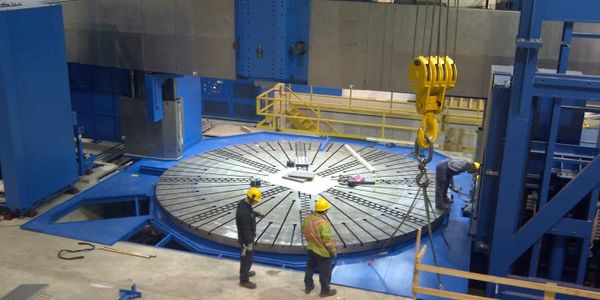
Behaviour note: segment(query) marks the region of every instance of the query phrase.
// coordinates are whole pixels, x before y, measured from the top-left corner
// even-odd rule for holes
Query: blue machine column
[[[564,248],[565,244],[565,238],[557,235],[553,237],[551,241],[553,244],[549,269],[549,278],[555,280],[560,280],[564,261],[565,252]],[[549,186],[552,173],[553,154],[555,149],[555,143],[546,143],[546,152],[539,202],[539,206],[542,207],[546,204],[549,198]],[[557,68],[557,73],[565,74],[567,72],[573,29],[573,22],[564,22],[563,29],[562,39]],[[552,108],[550,118],[550,128],[547,140],[552,141],[557,140],[562,102],[560,98],[547,101],[552,104]],[[536,277],[537,273],[542,239],[537,241],[532,249],[532,253],[530,261],[529,276]]]
[[[302,0],[265,0],[261,1],[245,0],[235,0],[237,64],[237,78],[252,79],[273,80],[306,84],[308,80],[308,59],[309,43],[310,1]]]
[[[65,41],[61,6],[24,6],[18,9],[0,9],[0,79],[0,156],[8,209],[21,214],[33,208],[45,199],[72,185],[77,179],[77,170],[73,128],[73,116],[71,112]]]
[[[497,206],[491,251],[490,274],[504,276],[508,274],[512,263],[505,254],[511,246],[506,239],[514,234],[516,230],[520,213],[521,202],[524,197],[524,185],[528,158],[532,113],[532,87],[529,82],[535,75],[537,63],[538,51],[541,46],[541,20],[535,18],[534,6],[535,0],[526,2],[521,13],[520,24],[517,37],[517,48],[515,56],[514,73],[512,80],[511,100],[509,106],[506,135],[500,177]]]
[[[562,276],[566,252],[566,237],[559,235],[552,236],[552,247],[549,264],[548,278],[553,280],[560,281]],[[558,60],[557,73],[562,74],[566,74],[568,67],[569,56],[573,30],[574,22],[565,22],[563,28],[562,41]],[[548,199],[549,187],[553,158],[554,148],[555,143],[547,143],[546,158],[544,169],[542,188],[542,197],[540,200],[540,206],[545,205]],[[551,129],[548,140],[552,142],[556,140],[557,129],[559,121],[561,103],[560,99],[555,99],[552,116],[551,119]],[[588,261],[582,257],[579,259],[586,263]],[[538,252],[533,254],[539,255],[539,245],[537,246]],[[536,256],[535,261],[539,260]]]

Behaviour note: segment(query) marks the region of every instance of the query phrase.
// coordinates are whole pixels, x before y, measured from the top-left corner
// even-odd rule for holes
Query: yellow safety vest
[[[302,225],[303,234],[307,242],[306,249],[312,251],[322,257],[331,257],[336,255],[336,249],[331,230],[331,226],[327,220],[320,214],[315,212],[305,218]]]

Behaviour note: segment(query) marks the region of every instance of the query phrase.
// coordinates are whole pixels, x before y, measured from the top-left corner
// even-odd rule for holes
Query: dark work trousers
[[[311,251],[308,251],[307,265],[304,282],[306,288],[310,288],[314,287],[314,283],[312,277],[314,273],[315,269],[317,269],[319,273],[319,279],[322,293],[328,293],[330,290],[330,285],[332,269],[332,257],[322,257]]]
[[[240,252],[240,282],[242,283],[246,283],[250,280],[248,274],[251,268],[253,259],[254,250],[252,251],[246,251],[246,255],[242,257]]]
[[[448,164],[448,160],[445,160],[436,165],[436,182],[435,191],[436,189],[435,201],[436,207],[441,207],[449,204],[447,196],[449,187],[453,177],[457,173],[449,169]]]

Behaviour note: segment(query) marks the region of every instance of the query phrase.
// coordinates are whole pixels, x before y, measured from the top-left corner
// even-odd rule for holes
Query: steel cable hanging
[[[428,1],[425,4],[425,16],[423,28],[423,33],[421,45],[421,49],[420,53],[424,53],[425,51],[425,43],[427,26],[429,11],[429,6],[430,0],[426,0]],[[418,19],[417,22],[414,26],[418,26]]]
[[[413,38],[413,45],[411,59],[415,57],[415,53],[417,37],[417,32],[419,21],[420,4],[420,0],[416,0],[416,4],[417,8],[416,11],[415,26]]]
[[[449,22],[450,4],[450,0],[447,0],[446,5],[446,15],[445,30],[445,34],[444,53],[444,57],[447,57],[448,41],[448,32]],[[455,35],[456,37],[456,33],[455,31]]]
[[[440,61],[441,35],[441,18],[442,20],[441,12],[441,8],[442,0],[438,0],[437,6],[438,10],[438,21],[437,40],[436,51],[437,61],[438,69],[440,65]],[[440,75],[439,72],[437,76],[439,80]]]
[[[432,1],[428,1],[428,2],[432,8],[432,9],[431,30],[429,31],[431,31],[429,44],[428,57],[431,57],[433,45],[433,40],[435,21],[435,5],[434,7],[435,2],[434,1],[436,0],[430,0]]]
[[[454,87],[454,82],[456,78],[455,66],[448,57],[448,42],[450,1],[446,0],[446,7],[444,45],[442,49],[442,10],[443,0],[428,0],[427,4],[432,7],[432,15],[429,39],[429,46],[427,60],[420,56],[419,60],[427,64],[426,71],[428,75],[426,79],[429,85],[428,89],[430,89],[432,84],[439,85],[442,80],[446,84],[443,88],[443,93],[440,97],[445,97],[445,90],[450,82]],[[429,152],[427,158],[421,156],[419,148],[420,143],[419,134],[415,142],[415,157],[419,162],[419,168],[420,172],[417,176],[415,180],[423,194],[427,220],[427,228],[430,240],[434,264],[438,267],[438,261],[433,240],[433,235],[431,223],[431,213],[435,213],[427,192],[427,188],[430,182],[427,173],[426,165],[431,161],[433,150],[433,140],[429,138],[428,134],[424,134],[424,129],[422,123],[420,130],[423,134],[423,138],[426,140]],[[436,65],[432,66],[433,61],[431,54],[433,50],[433,39],[435,27],[436,15],[436,5],[437,7],[437,40],[435,52],[436,52]],[[454,43],[454,55],[456,54],[458,27],[459,0],[456,0],[456,13]],[[415,31],[413,39],[413,60],[416,46],[416,34],[418,30],[419,22],[418,15],[420,3],[417,0],[417,15],[415,23]],[[423,27],[423,42],[421,47],[424,51],[428,22],[429,7],[426,7],[426,15]],[[437,274],[439,288],[443,289],[441,275]],[[432,110],[429,108],[425,110],[426,114],[431,114]],[[439,60],[443,50],[443,65]],[[415,203],[413,202],[410,207],[409,212],[414,208]],[[398,231],[404,222],[404,219],[394,233]],[[448,247],[449,245],[444,236],[444,241]],[[418,59],[413,63],[418,66]],[[432,94],[427,93],[427,97],[431,97]],[[388,246],[385,244],[382,251]],[[438,101],[438,106],[442,105]],[[422,76],[420,80],[424,80]]]
[[[454,40],[454,45],[453,54],[453,58],[456,59],[457,40],[458,33],[458,29],[459,11],[460,0],[456,0],[456,13],[455,26],[454,35],[455,33]]]
[[[442,34],[442,8],[443,0],[439,0],[438,5],[438,34],[437,32],[438,37],[437,46],[437,63],[438,69],[442,73],[438,72],[437,76],[439,80],[447,81],[447,72],[448,60],[445,54],[442,60],[443,65],[440,64],[440,59],[442,52],[442,42],[441,38]]]

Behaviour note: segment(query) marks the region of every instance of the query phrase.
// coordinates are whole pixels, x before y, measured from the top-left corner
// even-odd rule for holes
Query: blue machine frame
[[[489,274],[505,276],[513,273],[513,264],[525,255],[530,255],[529,276],[537,277],[542,237],[551,235],[552,247],[549,260],[548,277],[555,280],[569,280],[561,277],[565,254],[565,238],[576,238],[579,244],[579,260],[575,277],[572,281],[578,284],[583,284],[587,262],[593,219],[595,215],[600,192],[600,157],[596,149],[558,143],[561,113],[571,110],[594,111],[584,105],[566,105],[572,99],[583,101],[600,99],[600,77],[567,74],[571,37],[596,37],[592,35],[573,32],[573,23],[578,22],[600,23],[600,1],[580,0],[565,1],[553,0],[524,0],[516,46],[517,46],[508,107],[506,111],[506,129],[501,129],[490,136],[500,142],[504,130],[505,137],[500,158],[492,159],[485,155],[479,202],[484,205],[495,205],[495,209],[480,210],[478,238],[484,233],[491,234],[491,246],[489,254]],[[538,72],[538,51],[542,47],[541,30],[543,21],[565,22],[557,72],[551,74]],[[526,183],[532,182],[528,175],[535,169],[541,175],[536,183],[539,187],[539,209],[529,218],[524,220],[522,209],[527,192]],[[540,140],[533,140],[532,129],[536,122],[540,102],[551,107],[547,135]],[[562,189],[554,190],[553,168],[572,170],[576,174],[572,179],[562,178]],[[489,289],[488,294],[503,294],[508,289],[504,287],[499,289]],[[574,214],[573,208],[583,208],[584,213]],[[493,230],[486,229],[483,224],[493,224]],[[475,248],[482,245],[482,241],[476,241]],[[493,196],[497,191],[497,200],[494,204]],[[494,121],[503,124],[503,118]]]
[[[77,170],[74,137],[74,123],[70,105],[65,43],[61,6],[23,6],[17,9],[0,9],[0,99],[0,158],[8,209],[19,214],[24,213],[49,197],[71,186],[77,179]]]

